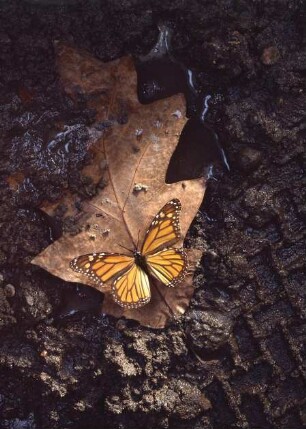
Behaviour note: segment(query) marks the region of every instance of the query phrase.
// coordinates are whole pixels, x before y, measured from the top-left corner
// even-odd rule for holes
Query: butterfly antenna
[[[118,244],[119,246],[132,253],[133,253],[133,250],[130,249],[125,247],[126,246],[124,246],[120,244]]]
[[[137,241],[136,250],[138,250],[139,240],[140,234],[140,230],[138,230],[138,234]]]

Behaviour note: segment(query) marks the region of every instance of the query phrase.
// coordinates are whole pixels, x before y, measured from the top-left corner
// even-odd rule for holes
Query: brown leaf
[[[183,97],[179,95],[147,105],[142,105],[138,102],[136,88],[136,75],[132,59],[127,57],[105,64],[93,58],[87,53],[65,46],[59,46],[58,51],[58,69],[65,89],[74,99],[81,95],[85,96],[89,104],[97,109],[96,122],[107,121],[107,129],[99,136],[93,131],[90,149],[93,153],[93,163],[84,169],[84,173],[92,178],[95,183],[100,183],[102,178],[105,185],[90,202],[91,212],[85,211],[81,217],[76,217],[76,224],[80,231],[77,235],[66,234],[36,257],[33,262],[64,280],[84,283],[105,292],[109,291],[109,286],[97,286],[87,277],[68,268],[70,260],[82,254],[100,251],[126,253],[119,245],[132,248],[140,233],[140,244],[144,237],[145,232],[153,218],[162,207],[173,198],[179,198],[182,204],[181,223],[182,234],[185,235],[204,197],[205,187],[204,178],[176,183],[170,185],[165,183],[165,176],[170,157],[174,150],[181,130],[185,123],[185,103]],[[117,305],[107,293],[105,297],[102,311],[118,317],[123,315],[134,319],[147,326],[156,327],[163,327],[169,318],[183,313],[187,307],[193,291],[192,280],[194,268],[202,252],[195,250],[189,251],[190,273],[178,287],[171,288],[152,282],[152,301],[144,307],[136,310],[126,310]],[[67,194],[61,202],[69,207],[69,214],[75,213],[73,195]],[[43,207],[50,215],[55,207]],[[180,247],[183,243],[179,242],[174,247]]]

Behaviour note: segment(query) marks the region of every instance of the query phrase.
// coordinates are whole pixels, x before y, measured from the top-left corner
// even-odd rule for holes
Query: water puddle
[[[178,144],[171,158],[166,176],[166,183],[170,184],[175,182],[203,177],[215,180],[214,168],[218,165],[229,171],[230,167],[224,150],[221,146],[218,136],[211,125],[206,124],[206,117],[209,110],[209,103],[213,99],[213,95],[202,93],[197,87],[197,81],[196,72],[187,68],[173,57],[171,50],[171,29],[163,24],[159,26],[160,33],[156,44],[148,54],[139,58],[136,64],[138,83],[138,97],[140,102],[145,104],[180,93],[184,94],[186,100],[188,120],[181,133]]]
[[[73,285],[73,290],[70,287],[64,290],[62,296],[62,304],[58,312],[52,316],[58,321],[69,318],[80,312],[86,313],[87,312],[91,314],[99,315],[101,311],[101,307],[103,299],[103,295],[98,291],[93,288],[87,286],[81,285],[82,286],[76,285],[78,286]]]
[[[171,29],[164,25],[160,25],[159,28],[160,33],[156,44],[146,56],[139,57],[136,61],[137,81],[137,92],[139,101],[143,104],[147,104],[157,100],[169,97],[175,94],[187,91],[187,85],[186,72],[183,66],[172,57],[170,49]]]

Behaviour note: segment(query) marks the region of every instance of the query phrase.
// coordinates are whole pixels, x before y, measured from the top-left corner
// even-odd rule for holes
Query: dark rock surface
[[[226,428],[298,429],[306,426],[301,407],[305,397],[305,375],[302,364],[303,324],[305,320],[304,203],[302,151],[305,134],[305,100],[304,96],[305,46],[302,33],[305,21],[304,1],[295,0],[261,1],[131,0],[109,1],[99,2],[63,2],[13,1],[0,3],[0,298],[0,428],[54,429],[113,428],[192,428],[219,429]],[[110,60],[127,53],[145,55],[156,41],[159,21],[168,22],[173,29],[173,53],[185,66],[196,70],[198,85],[204,93],[212,95],[206,122],[217,132],[229,159],[231,173],[217,172],[189,235],[189,243],[201,244],[205,250],[201,272],[197,277],[195,294],[187,315],[162,331],[145,329],[132,322],[117,320],[98,314],[102,295],[90,288],[65,283],[29,264],[30,260],[50,243],[56,233],[53,222],[37,209],[43,199],[54,201],[67,187],[85,198],[95,191],[79,171],[89,160],[86,153],[87,129],[94,115],[80,98],[77,107],[60,89],[55,68],[54,40],[67,40],[87,49],[102,60]],[[7,184],[8,178],[21,184],[15,193]]]

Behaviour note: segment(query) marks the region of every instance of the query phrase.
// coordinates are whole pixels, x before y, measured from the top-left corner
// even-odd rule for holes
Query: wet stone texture
[[[268,2],[242,1],[138,1],[79,2],[74,7],[40,2],[2,2],[0,8],[0,324],[0,428],[54,429],[59,428],[199,428],[215,429],[226,428],[298,429],[304,427],[305,421],[301,409],[305,393],[305,376],[302,357],[305,286],[303,231],[304,203],[302,149],[304,134],[305,98],[302,78],[306,65],[302,34],[305,18],[304,2],[288,0]],[[190,232],[188,242],[202,245],[204,256],[195,284],[196,290],[189,310],[183,318],[162,331],[145,329],[132,322],[116,320],[98,313],[102,295],[86,286],[65,283],[30,265],[29,261],[59,235],[62,228],[60,217],[51,220],[38,209],[42,201],[54,201],[68,188],[79,194],[80,199],[88,198],[96,191],[79,170],[90,161],[86,149],[88,130],[94,116],[81,97],[74,103],[61,91],[55,68],[54,40],[66,40],[87,49],[99,59],[110,60],[125,54],[146,55],[157,39],[159,21],[168,22],[173,30],[172,54],[187,67],[195,70],[199,92],[212,95],[206,121],[218,135],[227,155],[231,169],[230,173],[216,170],[200,212]]]

